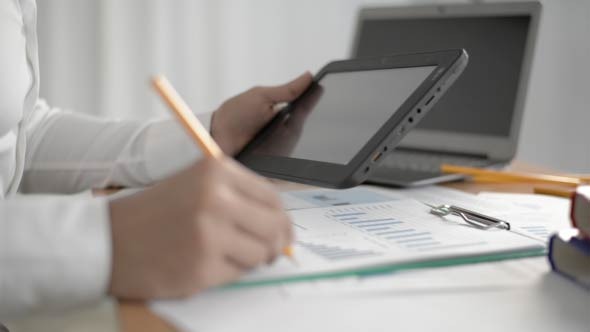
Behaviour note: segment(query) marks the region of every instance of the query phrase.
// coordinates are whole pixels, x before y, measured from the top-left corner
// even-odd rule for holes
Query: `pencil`
[[[166,78],[162,76],[159,76],[154,78],[152,82],[154,87],[172,111],[187,132],[194,140],[207,157],[218,159],[223,156],[223,152],[212,138],[204,127],[192,112],[188,106]]]
[[[554,196],[568,198],[572,198],[575,192],[575,189],[564,189],[545,187],[535,187],[534,189],[534,193],[537,194],[549,195]]]
[[[167,79],[163,76],[157,76],[152,79],[153,86],[169,107],[190,136],[191,136],[206,156],[210,158],[219,159],[223,157],[223,152],[207,131]],[[293,259],[294,252],[292,247],[288,246],[283,249],[283,254]]]
[[[513,182],[526,182],[552,184],[557,184],[571,186],[575,186],[586,183],[581,179],[576,177],[555,175],[531,173],[527,173],[511,172],[490,170],[478,168],[443,164],[441,167],[441,172],[449,174],[463,174],[472,176],[476,182],[479,177],[486,182],[492,182],[492,181],[508,183]]]

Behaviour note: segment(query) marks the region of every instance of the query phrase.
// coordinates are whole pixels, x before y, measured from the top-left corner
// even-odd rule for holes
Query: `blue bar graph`
[[[374,228],[366,228],[364,229],[368,232],[372,232],[381,231],[389,229],[389,227],[378,227]]]
[[[440,244],[440,242],[436,241],[431,241],[429,242],[421,242],[408,244],[407,247],[412,248],[422,248],[426,247],[439,246]]]
[[[375,235],[377,235],[381,236],[385,235],[396,234],[410,232],[416,231],[413,229],[402,229],[400,230],[393,230],[384,232],[380,232]]]
[[[385,222],[402,223],[401,221],[396,221],[395,219],[389,218],[384,218],[380,219],[367,219],[363,220],[351,221],[348,223],[353,224],[361,224],[379,222]]]
[[[380,255],[379,253],[369,250],[362,250],[350,248],[343,248],[336,246],[332,246],[301,241],[297,241],[297,244],[304,248],[325,259],[334,261],[339,260],[355,258]]]
[[[364,215],[367,213],[363,212],[351,212],[347,213],[345,213],[333,215],[331,216],[335,217],[346,217],[351,216]]]
[[[400,220],[391,215],[390,208],[387,204],[381,204],[364,207],[346,207],[330,209],[327,213],[327,217],[357,230],[383,242],[401,248],[420,251],[429,250],[437,250],[456,247],[454,246],[476,246],[481,245],[481,242],[473,243],[462,243],[450,242],[439,236],[435,236],[428,228],[414,228],[411,223]],[[328,256],[332,259],[338,259],[339,255],[343,257],[347,257],[351,255],[366,255],[366,252],[352,252],[339,248],[335,251],[326,251],[328,248],[316,247],[312,248],[319,254]],[[537,226],[528,228],[527,231],[538,236],[548,236],[549,234],[546,228]]]
[[[412,237],[428,235],[432,233],[428,232],[413,232],[411,233],[410,233],[395,235],[386,236],[386,238],[391,240],[391,239],[395,240],[396,239]]]
[[[412,228],[407,228],[404,222],[391,217],[383,218],[372,218],[368,211],[352,211],[340,210],[329,215],[331,217],[343,223],[362,231],[396,244],[410,248],[431,245],[435,245],[439,243],[433,239],[431,233],[427,232],[419,232]],[[324,248],[316,248],[314,249],[325,254]],[[345,251],[344,256],[349,255]]]
[[[384,223],[379,222],[375,223],[363,223],[356,226],[362,228],[369,227],[388,226],[394,225],[401,224],[401,222],[386,222]],[[349,223],[352,224],[354,223]]]
[[[521,228],[532,235],[544,238],[548,238],[551,234],[551,231],[544,226],[536,226],[538,225],[525,226],[527,225],[519,227]]]
[[[404,239],[396,241],[398,243],[406,243],[425,242],[433,242],[433,238],[431,237],[417,237],[419,238],[414,238]]]
[[[345,217],[347,218],[342,218],[339,220],[345,221],[354,220],[358,220],[358,217]]]
[[[393,198],[374,191],[361,188],[351,188],[353,189],[341,190],[308,190],[292,192],[290,194],[316,207],[343,206],[358,204],[363,204],[385,202],[393,200]]]

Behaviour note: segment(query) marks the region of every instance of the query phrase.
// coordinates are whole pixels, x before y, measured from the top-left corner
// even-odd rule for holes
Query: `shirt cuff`
[[[145,140],[144,151],[145,168],[147,175],[152,182],[160,180],[178,171],[187,167],[203,155],[202,154],[195,142],[191,139],[186,131],[175,118],[150,123]],[[197,116],[203,125],[209,130],[212,113],[197,114]]]
[[[80,197],[56,196],[38,196],[18,197],[0,202],[0,287],[0,318],[9,318],[41,311],[70,308],[101,299],[106,295],[111,273],[111,235],[108,205],[106,199],[89,199]]]

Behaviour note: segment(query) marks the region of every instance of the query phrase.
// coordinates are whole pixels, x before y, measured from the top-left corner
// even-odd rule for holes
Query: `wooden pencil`
[[[443,164],[441,167],[441,172],[448,174],[463,174],[472,176],[475,181],[477,181],[478,177],[484,182],[492,182],[494,181],[507,183],[514,182],[527,182],[536,183],[555,184],[571,186],[577,186],[586,182],[581,179],[576,177],[533,173],[513,172],[492,170],[470,167]]]
[[[572,198],[575,192],[575,189],[564,189],[560,188],[544,187],[535,187],[534,189],[534,193],[537,194],[549,195],[554,196],[568,198]]]

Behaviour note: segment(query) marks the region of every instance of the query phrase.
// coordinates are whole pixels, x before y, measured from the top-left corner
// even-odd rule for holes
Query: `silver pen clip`
[[[479,229],[486,230],[492,228],[496,228],[506,230],[510,230],[510,223],[496,218],[463,208],[452,205],[444,205],[434,206],[429,204],[425,204],[431,207],[430,213],[442,217],[452,214],[461,217],[466,223]]]

